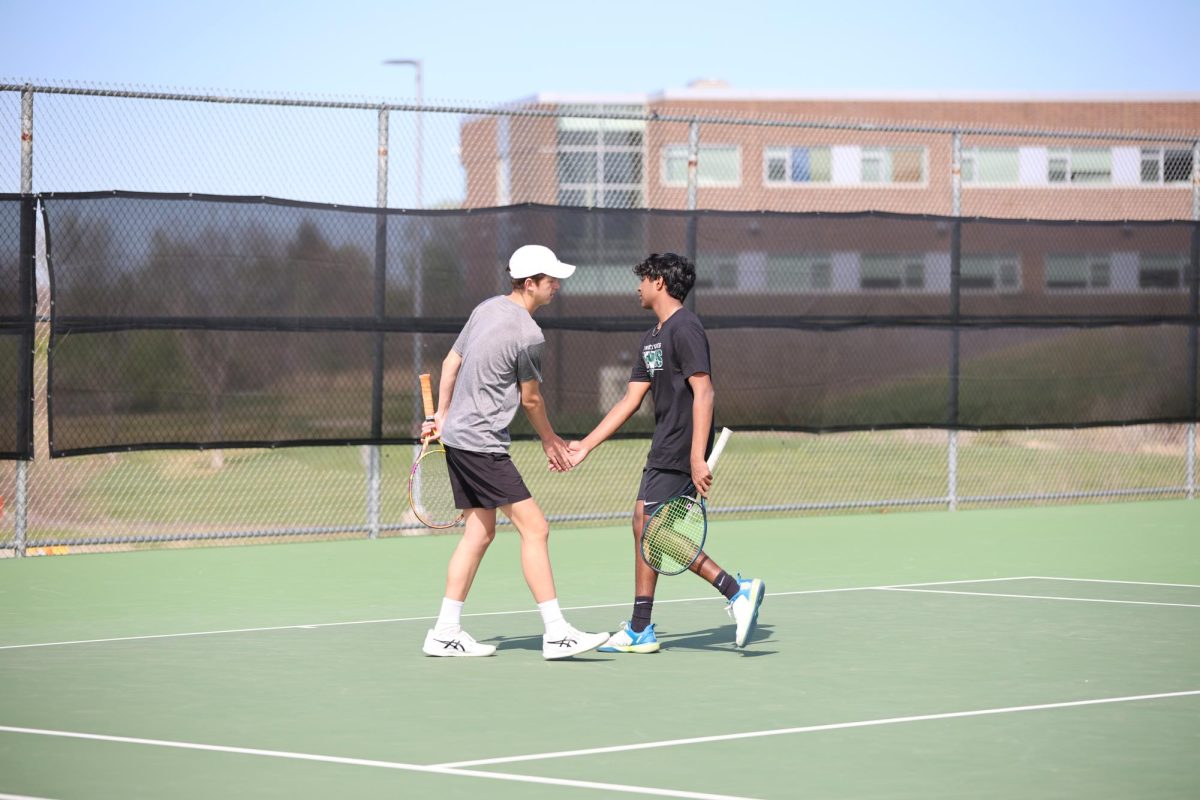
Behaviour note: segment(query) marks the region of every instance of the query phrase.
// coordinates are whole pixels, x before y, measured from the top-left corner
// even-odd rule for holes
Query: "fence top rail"
[[[751,118],[715,115],[707,112],[685,113],[600,111],[527,108],[501,105],[489,108],[474,105],[349,101],[209,94],[168,91],[144,91],[115,88],[44,85],[40,84],[0,82],[0,92],[20,92],[99,97],[224,104],[355,110],[402,111],[473,116],[555,118],[562,117],[662,122],[734,125],[753,127],[848,130],[861,131],[1036,138],[1155,142],[1178,142],[1200,147],[1200,133],[1076,130],[967,125],[937,125],[854,121]]]

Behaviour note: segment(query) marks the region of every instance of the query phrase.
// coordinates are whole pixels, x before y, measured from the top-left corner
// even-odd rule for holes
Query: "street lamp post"
[[[423,103],[423,82],[422,61],[418,59],[390,59],[382,62],[386,65],[411,66],[415,69],[415,83],[417,112],[415,122],[415,208],[423,209],[423,114],[421,110]],[[413,317],[419,319],[423,314],[423,260],[422,256],[425,238],[424,223],[422,218],[412,285],[413,291]],[[422,372],[422,335],[418,332],[414,334],[413,355],[414,376]],[[421,496],[421,487],[418,479],[413,488],[413,499],[419,504]],[[420,395],[415,398],[418,418],[424,418],[423,406]],[[412,447],[412,457],[415,461],[420,451],[419,444]]]
[[[423,208],[423,149],[422,111],[418,110],[416,114],[415,137],[416,164],[415,173],[415,208]],[[415,79],[416,103],[419,109],[423,104],[423,82],[422,61],[418,59],[391,59],[382,62],[386,65],[411,66],[415,68]]]

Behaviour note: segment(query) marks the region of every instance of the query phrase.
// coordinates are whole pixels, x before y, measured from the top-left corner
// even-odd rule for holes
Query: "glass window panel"
[[[878,149],[872,150],[864,150],[862,157],[862,169],[861,178],[863,182],[876,183],[883,181],[884,177],[884,162],[883,155]]]
[[[787,162],[786,157],[773,157],[768,158],[766,164],[766,178],[769,183],[784,183],[787,179]]]
[[[971,183],[976,181],[975,158],[973,154],[964,154],[962,158],[961,169],[961,173],[962,181],[966,183]]]
[[[899,289],[902,285],[902,264],[897,258],[888,256],[863,256],[860,263],[860,286],[864,289]]]
[[[587,200],[587,194],[584,190],[568,189],[560,189],[558,192],[558,204],[569,206],[583,206],[588,205]]]
[[[1168,183],[1179,182],[1187,182],[1191,180],[1193,169],[1193,152],[1189,150],[1165,150],[1163,161],[1163,180]]]
[[[710,185],[735,185],[739,183],[740,177],[739,151],[735,146],[715,146],[707,147],[701,146],[698,161],[698,182]]]
[[[1090,265],[1090,274],[1091,286],[1094,288],[1106,288],[1110,286],[1110,264],[1106,261],[1093,261]]]
[[[1143,149],[1141,160],[1141,181],[1144,183],[1158,183],[1160,179],[1159,159],[1160,151],[1156,150]]]
[[[1082,257],[1074,256],[1047,256],[1045,260],[1045,276],[1047,288],[1056,289],[1082,289],[1088,287],[1088,261]]]
[[[832,150],[828,147],[809,148],[811,181],[827,183],[832,182]]]
[[[632,152],[610,152],[604,152],[604,180],[608,183],[640,183],[642,179],[642,158],[640,153]]]
[[[643,135],[641,131],[635,130],[605,130],[603,134],[603,141],[605,145],[616,146],[639,147],[642,145]]]
[[[666,183],[684,185],[687,181],[687,146],[671,146],[664,149],[664,177]]]
[[[1003,148],[985,148],[979,150],[975,155],[977,163],[977,178],[979,183],[998,184],[1017,184],[1019,176],[1019,158],[1017,149]]]
[[[892,171],[892,181],[896,183],[919,183],[923,181],[923,163],[922,153],[919,148],[896,148],[891,151]]]
[[[598,131],[594,130],[567,130],[559,129],[557,138],[559,145],[572,145],[577,146],[596,145],[598,137]]]
[[[630,190],[622,189],[618,190],[610,189],[606,189],[604,193],[604,207],[613,208],[641,208],[643,205],[642,198],[642,194],[640,190]]]
[[[1111,178],[1111,151],[1107,149],[1085,148],[1081,148],[1071,151],[1071,182],[1108,182]]]
[[[597,178],[598,173],[597,164],[597,152],[579,152],[565,151],[558,153],[558,177],[560,183],[587,183],[594,182]]]
[[[1141,255],[1139,261],[1139,287],[1150,289],[1172,289],[1181,287],[1183,283],[1182,276],[1187,264],[1187,255]]]
[[[809,182],[811,178],[809,151],[807,148],[793,148],[791,152],[791,180],[795,183],[802,183]]]

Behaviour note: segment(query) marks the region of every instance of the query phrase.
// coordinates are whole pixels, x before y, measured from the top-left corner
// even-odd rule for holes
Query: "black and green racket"
[[[675,497],[660,506],[646,523],[642,533],[640,550],[643,560],[658,573],[665,575],[677,575],[687,570],[696,560],[702,551],[707,531],[706,503],[692,485],[692,494],[686,494]],[[707,463],[709,470],[713,471],[732,431],[724,427],[714,446]]]

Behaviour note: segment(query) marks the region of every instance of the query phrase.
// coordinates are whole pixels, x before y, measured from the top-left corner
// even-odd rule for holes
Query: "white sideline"
[[[1070,577],[1038,576],[1031,576],[1027,579],[1038,580],[1080,582],[1119,584],[1131,585],[1152,586],[1187,588],[1193,588],[1200,589],[1200,585],[1194,584],[1168,583],[1103,579],[1078,578]]]
[[[1200,695],[1200,689],[1176,692],[1151,694],[974,710],[868,720],[698,737],[564,751],[442,763],[437,766],[454,768],[541,760],[714,742],[782,735],[878,726],[906,723],[1003,714],[1052,709],[1097,705]]]
[[[0,732],[153,746],[178,749],[246,755],[353,766],[375,767],[395,770],[526,783],[531,783],[698,800],[753,800],[752,798],[598,782],[478,771],[435,765],[423,765],[386,761],[242,747],[65,731],[7,726],[0,725]]]
[[[436,615],[411,617],[317,623],[157,634],[22,644],[0,645],[0,651],[31,648],[189,637],[332,627],[436,620]],[[888,586],[865,586],[857,587],[805,590],[772,593],[771,597],[812,594],[863,591],[892,588]],[[1018,578],[997,578],[944,581],[925,583],[903,584],[897,586],[914,587],[1017,580],[1028,579],[1024,577]],[[535,613],[535,608],[506,611],[467,613],[463,617],[480,617]],[[626,602],[567,607],[562,611],[575,611],[625,607],[630,604]],[[723,598],[712,596],[669,600],[655,600],[657,604],[715,601]]]
[[[882,587],[881,591],[950,595],[981,597],[992,597],[1096,603],[1141,605],[1148,606],[1167,606],[1200,608],[1200,604],[1178,603],[1107,599],[1017,594],[979,592],[970,592],[924,588],[897,587]]]

